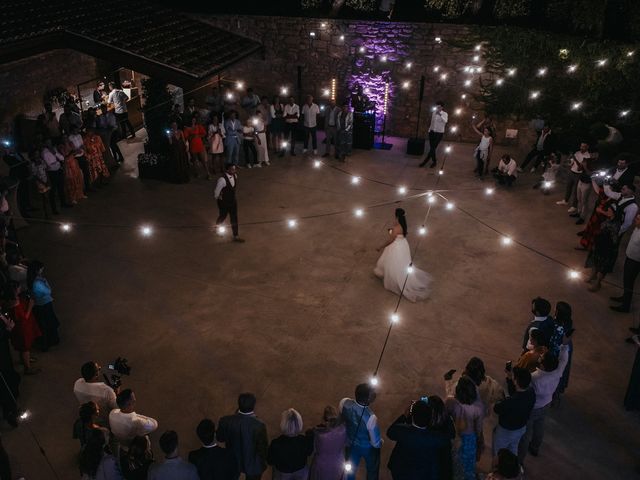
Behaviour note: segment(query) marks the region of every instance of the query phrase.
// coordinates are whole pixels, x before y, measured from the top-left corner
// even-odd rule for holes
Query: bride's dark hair
[[[404,209],[398,207],[395,211],[395,215],[399,223],[403,230],[403,234],[406,238],[408,231],[407,222],[406,220],[405,213]]]

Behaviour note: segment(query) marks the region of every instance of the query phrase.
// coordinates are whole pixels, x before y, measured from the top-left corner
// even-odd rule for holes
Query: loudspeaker
[[[423,155],[425,150],[425,146],[426,138],[409,138],[407,144],[407,148],[406,153],[410,155]]]

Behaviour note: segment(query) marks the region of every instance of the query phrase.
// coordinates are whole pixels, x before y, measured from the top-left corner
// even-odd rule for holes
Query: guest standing
[[[98,430],[93,430],[85,446],[82,450],[79,457],[79,464],[81,476],[81,480],[123,480],[117,460],[106,447],[106,442],[103,433]]]
[[[242,140],[243,154],[246,168],[251,168],[255,166],[259,168],[261,165],[258,161],[258,155],[256,145],[257,137],[255,123],[255,118],[253,119],[247,119],[246,125],[243,127],[242,131],[243,135]]]
[[[226,446],[234,453],[239,471],[245,474],[246,480],[259,480],[266,468],[267,453],[268,445],[267,432],[265,424],[257,418],[254,412],[256,401],[255,395],[249,393],[242,393],[238,399],[238,411],[234,414],[220,418],[217,436],[219,441],[225,442]]]
[[[11,333],[11,342],[14,349],[19,352],[24,368],[24,375],[32,375],[40,372],[40,369],[32,366],[32,358],[30,354],[34,341],[41,337],[42,333],[36,321],[32,312],[34,304],[33,299],[26,295],[22,295],[19,284],[9,284],[5,292],[5,302],[8,312],[12,319],[15,325]]]
[[[244,243],[243,239],[239,237],[238,228],[237,203],[236,196],[237,177],[236,166],[232,164],[227,164],[225,168],[225,173],[219,178],[214,191],[214,198],[216,199],[219,211],[219,215],[216,222],[217,227],[225,221],[227,216],[230,216],[233,235],[233,241],[240,243]]]
[[[56,315],[53,305],[52,289],[44,276],[44,264],[38,260],[34,260],[29,263],[27,278],[27,283],[31,291],[34,302],[33,310],[38,324],[42,333],[41,342],[41,350],[46,351],[51,347],[59,344],[60,340],[58,330],[60,323]]]
[[[187,146],[182,131],[178,128],[178,124],[174,121],[170,125],[168,136],[169,146],[169,158],[171,159],[172,167],[172,179],[174,183],[188,183],[190,179],[188,153]]]
[[[311,436],[302,435],[303,427],[303,423],[301,415],[294,409],[290,408],[282,413],[280,425],[282,434],[271,442],[268,451],[267,462],[273,466],[273,480],[307,480],[308,476],[307,460],[313,450],[313,444]]]
[[[458,381],[455,392],[455,396],[450,396],[444,401],[448,412],[453,418],[460,441],[460,445],[454,457],[454,471],[459,471],[465,480],[476,480],[476,463],[482,453],[484,446],[484,441],[482,427],[485,408],[478,395],[474,381],[463,375]]]
[[[90,183],[94,185],[99,179],[101,184],[106,183],[106,179],[110,177],[110,173],[104,161],[104,153],[106,149],[102,140],[95,132],[93,128],[88,128],[83,141],[85,149],[85,155],[88,163]]]
[[[335,100],[331,99],[328,107],[325,126],[325,152],[324,157],[330,156],[331,144],[334,148],[334,157],[338,159],[338,149],[337,126],[337,118],[341,111],[341,110],[336,104]]]
[[[206,137],[207,133],[204,127],[200,123],[199,115],[197,112],[191,116],[191,122],[190,126],[184,129],[184,135],[189,145],[189,150],[191,157],[191,162],[197,170],[197,162],[204,168],[207,180],[212,179],[209,171],[207,155],[204,144],[204,138]]]
[[[318,105],[313,102],[313,96],[308,95],[305,103],[302,109],[304,132],[303,153],[307,152],[309,140],[309,136],[311,136],[313,152],[315,156],[317,153],[317,116],[320,112]]]
[[[532,174],[535,171],[539,164],[555,150],[555,137],[551,130],[551,126],[548,122],[542,129],[538,135],[536,142],[533,147],[533,148],[527,155],[524,162],[518,170],[519,172],[523,172],[531,161],[534,160],[534,165],[531,170]]]
[[[112,155],[117,164],[121,164],[124,163],[124,157],[119,147],[118,143],[121,138],[116,117],[112,111],[109,111],[106,104],[102,104],[100,107],[101,111],[101,115],[96,118],[96,126],[107,133],[109,141],[109,146]]]
[[[208,127],[207,132],[208,148],[211,159],[212,173],[214,174],[218,171],[223,174],[224,168],[224,162],[223,157],[225,132],[223,124],[220,122],[218,114],[214,113],[211,116],[211,121]]]
[[[44,148],[41,151],[41,157],[45,168],[49,186],[49,197],[51,208],[53,213],[59,213],[55,201],[58,196],[61,207],[67,207],[71,206],[66,201],[64,194],[64,174],[63,165],[64,157],[53,145],[51,139],[46,139]]]
[[[580,145],[579,150],[573,153],[570,157],[570,166],[569,175],[566,186],[564,198],[556,203],[558,205],[569,205],[568,213],[572,216],[578,216],[578,198],[577,189],[581,176],[588,168],[587,161],[590,157],[587,143],[583,142]]]
[[[488,127],[484,127],[481,133],[474,124],[473,126],[474,131],[481,136],[480,142],[474,152],[474,157],[476,161],[476,168],[474,171],[479,178],[482,179],[485,171],[485,164],[489,163],[493,145],[493,138],[491,135],[491,131]]]
[[[347,461],[352,465],[352,471],[345,476],[346,479],[354,480],[361,458],[365,462],[367,474],[367,480],[377,480],[379,476],[380,456],[380,451],[383,441],[380,432],[376,415],[371,411],[370,406],[376,399],[376,391],[368,384],[359,384],[355,391],[355,399],[345,398],[340,401],[339,409],[342,418],[346,425],[348,442]]]
[[[422,167],[426,165],[430,158],[431,160],[431,168],[435,167],[437,162],[436,159],[436,154],[437,148],[444,135],[446,125],[448,121],[448,115],[446,111],[444,111],[444,104],[442,101],[438,101],[432,114],[430,126],[428,132],[430,149],[427,155],[423,161],[419,166]]]
[[[493,410],[498,416],[498,422],[493,431],[492,456],[496,457],[501,449],[506,448],[517,456],[519,443],[526,430],[527,423],[535,402],[535,393],[531,387],[531,373],[527,369],[515,367],[511,370],[506,372],[507,376],[508,396],[494,405]]]
[[[343,104],[341,111],[337,119],[337,129],[338,143],[337,154],[339,159],[344,163],[347,156],[351,155],[353,139],[353,112],[351,112],[348,104]]]
[[[170,430],[163,433],[160,438],[159,443],[165,457],[164,462],[151,465],[148,472],[148,480],[199,480],[198,472],[195,466],[181,458],[179,455],[178,434],[174,431]]]
[[[256,139],[256,145],[258,160],[258,165],[263,165],[270,166],[267,141],[267,126],[262,111],[258,110],[255,117],[255,121],[253,125],[255,129]]]
[[[109,82],[109,86],[110,92],[108,96],[107,102],[114,105],[114,112],[122,133],[122,137],[133,138],[135,137],[135,131],[128,117],[128,111],[127,102],[129,98],[121,89],[117,88],[115,82]],[[128,137],[127,134],[127,129],[132,134]]]
[[[84,194],[93,190],[91,186],[89,164],[85,155],[85,147],[83,138],[77,127],[72,127],[68,137],[70,143],[73,147],[74,151],[74,155],[81,170],[83,175],[84,189]]]
[[[270,107],[270,115],[272,119],[270,126],[271,145],[275,152],[279,152],[279,156],[284,156],[284,149],[282,146],[283,138],[286,126],[284,118],[284,106],[281,104],[279,96],[275,96],[272,104]]]
[[[231,164],[237,166],[239,163],[239,152],[242,132],[243,128],[241,123],[237,118],[237,113],[235,110],[231,110],[228,115],[229,118],[224,122],[225,138],[225,142],[224,146],[227,153],[227,164]]]
[[[57,147],[64,158],[63,164],[64,170],[64,190],[66,202],[73,205],[77,204],[79,200],[86,198],[83,191],[83,175],[77,160],[74,154],[74,148],[69,141],[66,135],[62,138],[61,144]]]
[[[120,467],[125,480],[147,480],[148,476],[148,471],[154,460],[150,442],[148,436],[135,436],[131,442],[127,451],[122,451],[120,457]]]
[[[188,458],[189,462],[195,465],[199,474],[200,480],[237,480],[239,475],[235,457],[230,449],[219,447],[216,442],[215,432],[215,423],[209,419],[203,419],[198,425],[196,431],[198,438],[202,444],[201,448],[190,452]]]
[[[296,136],[300,114],[299,106],[295,102],[294,96],[289,96],[289,103],[284,108],[284,117],[286,125],[285,136],[285,141],[290,141],[290,152],[292,156],[295,156],[295,148]]]
[[[314,447],[313,449],[314,453],[311,463],[309,480],[341,480],[344,473],[344,467],[345,449],[347,441],[346,427],[340,420],[338,413],[335,408],[331,406],[327,406],[324,410],[322,423],[314,428],[312,431]]]
[[[610,306],[611,310],[624,313],[630,312],[635,282],[640,271],[640,215],[637,214],[634,219],[634,228],[627,245],[623,273],[623,295],[615,297],[611,297],[612,301],[620,303],[618,306]]]
[[[21,380],[20,376],[15,370],[13,364],[13,358],[9,346],[9,341],[14,324],[10,317],[0,313],[0,371],[3,381],[0,381],[0,405],[3,414],[3,418],[14,428],[18,426],[17,419],[18,410],[17,403],[17,399],[19,396],[19,385]]]

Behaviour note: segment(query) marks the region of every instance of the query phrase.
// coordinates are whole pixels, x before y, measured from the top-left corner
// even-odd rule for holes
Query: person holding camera
[[[492,449],[494,459],[502,448],[508,449],[516,456],[518,452],[518,445],[525,432],[527,423],[535,402],[535,392],[530,388],[531,380],[531,374],[527,368],[512,367],[509,361],[506,368],[506,381],[508,389],[508,396],[495,404],[493,410],[498,416],[498,423],[493,431],[493,438]]]
[[[96,402],[106,421],[111,410],[117,407],[116,398],[117,392],[109,386],[100,380],[101,367],[94,361],[89,361],[82,365],[81,370],[81,377],[74,384],[73,391],[79,404],[84,404],[88,402]]]
[[[153,418],[142,415],[135,412],[136,400],[134,393],[131,389],[126,389],[119,393],[116,400],[118,408],[113,409],[109,414],[109,425],[112,432],[116,439],[123,445],[128,445],[134,437],[147,435],[158,429],[158,422]]]
[[[417,401],[412,402],[403,415],[397,418],[387,431],[387,437],[396,443],[391,454],[388,466],[394,480],[411,480],[419,478],[425,480],[439,480],[446,469],[442,464],[442,452],[449,448],[450,438],[444,433],[428,428],[432,415],[427,396]]]

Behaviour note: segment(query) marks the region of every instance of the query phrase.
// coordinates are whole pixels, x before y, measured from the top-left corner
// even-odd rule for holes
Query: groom
[[[230,217],[234,242],[243,243],[245,239],[239,238],[238,233],[237,202],[235,193],[237,182],[236,166],[231,163],[227,163],[223,174],[218,180],[215,188],[214,195],[216,199],[219,211],[219,215],[215,225],[222,225],[228,214]]]

